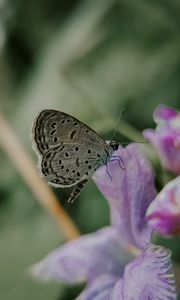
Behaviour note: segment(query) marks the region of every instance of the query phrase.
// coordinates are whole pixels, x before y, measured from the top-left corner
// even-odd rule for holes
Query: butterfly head
[[[113,150],[114,151],[118,150],[119,144],[117,141],[111,141],[110,140],[109,145]]]

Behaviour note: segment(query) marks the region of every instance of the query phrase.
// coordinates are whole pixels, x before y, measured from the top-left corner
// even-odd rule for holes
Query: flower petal
[[[160,246],[150,245],[140,256],[131,262],[126,266],[124,276],[122,281],[116,283],[114,290],[116,290],[113,295],[112,300],[157,300],[176,300],[177,295],[176,290],[174,276],[172,270],[170,256],[171,255],[170,251]],[[117,292],[119,287],[119,293]]]
[[[113,290],[111,294],[110,300],[123,300],[122,295],[122,291],[121,293],[122,289],[123,279],[119,279],[116,283]]]
[[[163,105],[159,105],[154,112],[153,116],[156,123],[158,123],[162,121],[167,121],[171,120],[177,116],[178,114],[176,110],[170,107]]]
[[[151,202],[155,197],[156,193],[154,183],[154,173],[147,160],[144,158],[139,145],[132,144],[125,148],[120,147],[116,152],[113,152],[112,161],[109,161],[107,167],[103,166],[96,171],[94,179],[98,187],[109,202],[111,208],[113,224],[118,228],[122,243],[126,245],[129,244],[142,249],[150,240],[152,230],[147,227],[147,223],[145,217],[146,210]],[[120,157],[123,161],[125,165],[125,170],[120,167],[117,158]]]
[[[150,226],[163,235],[180,235],[180,176],[177,177],[177,178],[169,182],[157,196],[155,199],[148,208],[146,216]]]
[[[180,129],[173,129],[170,127],[165,126],[159,130],[157,129],[154,131],[150,129],[144,130],[143,133],[144,137],[149,140],[153,144],[157,151],[164,167],[173,172],[176,174],[180,174]]]
[[[110,296],[112,292],[114,285],[117,280],[117,278],[108,275],[104,275],[97,278],[86,287],[85,289],[76,300],[110,300]]]
[[[52,252],[40,262],[31,268],[31,274],[40,279],[45,280],[51,279],[68,283],[73,283],[85,281],[88,281],[99,275],[107,273],[112,274],[115,276],[121,276],[123,272],[124,266],[132,257],[123,251],[120,244],[119,237],[115,229],[108,227],[91,234],[85,235],[74,241],[69,242],[58,249]]]
[[[154,119],[158,125],[155,130],[150,129],[144,130],[143,134],[146,139],[150,140],[156,149],[159,154],[163,164],[167,169],[177,174],[180,174],[180,114],[176,111],[170,107],[160,106],[155,110],[154,115]]]

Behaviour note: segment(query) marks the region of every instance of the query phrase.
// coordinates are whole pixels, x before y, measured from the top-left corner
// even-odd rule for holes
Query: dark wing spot
[[[69,172],[69,169],[66,169],[66,172]]]
[[[63,166],[62,164],[61,169],[64,169],[64,165]]]
[[[77,147],[75,147],[75,151],[78,151],[80,149]]]
[[[69,155],[66,151],[65,156],[68,157],[69,157]]]
[[[87,165],[89,161],[87,160],[85,162]]]
[[[57,123],[55,122],[53,122],[53,124],[52,122],[50,126],[53,128],[55,128]]]
[[[97,157],[101,157],[100,154],[97,154]]]
[[[49,159],[51,156],[51,152],[50,152],[46,154],[46,159]]]
[[[75,130],[70,133],[70,137],[72,140],[77,131]]]
[[[62,151],[64,148],[64,146],[60,146],[62,147],[59,149],[57,150]]]
[[[90,148],[88,151],[88,154],[92,153],[91,152]]]
[[[86,173],[87,177],[89,174],[87,171]]]
[[[77,176],[80,176],[80,174],[81,173],[77,172]]]
[[[77,167],[79,167],[79,157],[77,157],[75,162]]]
[[[86,129],[86,133],[90,132],[89,131],[89,129]]]
[[[55,134],[56,130],[57,129],[55,129],[51,131],[50,134],[51,135]]]
[[[68,124],[70,121],[68,118],[67,120]]]
[[[57,141],[57,139],[56,135],[53,139],[54,143],[58,142]]]
[[[44,161],[43,163],[43,167],[46,168],[47,166],[47,161]]]
[[[72,173],[75,173],[77,171],[73,170],[72,169]]]
[[[79,124],[76,122],[74,122],[73,125],[76,126]]]
[[[59,160],[59,164],[61,164],[61,160]]]
[[[62,119],[61,124],[64,124],[65,122],[65,120],[63,120]]]
[[[88,166],[89,169],[93,168],[90,166],[92,165]]]

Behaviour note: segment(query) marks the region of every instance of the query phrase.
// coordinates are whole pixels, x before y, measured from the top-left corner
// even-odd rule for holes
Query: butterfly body
[[[96,169],[107,162],[110,158],[114,149],[118,147],[116,142],[112,142],[108,143],[101,138],[96,132],[80,121],[73,117],[65,113],[54,110],[44,110],[39,113],[34,122],[32,133],[35,151],[37,152],[39,159],[39,165],[42,175],[46,177],[51,185],[62,187],[68,187],[75,186],[74,190],[76,197],[88,180],[96,170]],[[74,199],[74,195],[69,196],[72,202]]]

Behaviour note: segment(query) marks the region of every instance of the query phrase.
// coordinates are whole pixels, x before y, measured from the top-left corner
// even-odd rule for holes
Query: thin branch
[[[23,146],[9,124],[0,112],[0,145],[8,156],[23,179],[32,191],[42,206],[51,214],[58,224],[60,230],[64,232],[65,237],[69,240],[75,239],[81,235],[79,231],[71,219],[61,206],[52,190],[43,179],[41,179],[28,153]]]

